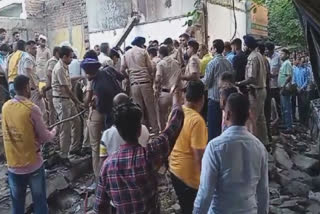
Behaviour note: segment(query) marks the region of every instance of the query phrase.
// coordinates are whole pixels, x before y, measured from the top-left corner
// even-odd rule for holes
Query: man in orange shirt
[[[178,197],[182,212],[184,214],[192,213],[193,205],[198,189],[200,182],[201,161],[208,139],[208,134],[206,124],[200,113],[203,107],[205,90],[204,84],[199,80],[197,81],[190,81],[187,87],[185,95],[186,100],[183,109],[185,116],[183,127],[171,154],[169,163],[172,181],[176,193]]]

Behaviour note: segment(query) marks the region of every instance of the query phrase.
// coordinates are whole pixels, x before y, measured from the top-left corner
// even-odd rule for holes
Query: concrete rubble
[[[271,156],[269,153],[269,166],[270,188],[270,214],[295,214],[299,213],[318,214],[320,213],[320,168],[319,144],[311,139],[310,131],[309,131],[303,127],[297,126],[296,128],[297,132],[293,135],[280,135],[280,137],[274,137],[274,143],[275,147]]]
[[[302,127],[297,126],[295,135],[282,135],[273,137],[274,148],[272,153],[269,153],[269,170],[270,214],[320,214],[320,161],[318,139],[311,138],[312,132]],[[56,214],[73,213],[71,214],[93,213],[93,207],[95,199],[94,192],[87,188],[92,184],[93,176],[91,165],[91,159],[89,155],[84,157],[74,157],[72,160],[73,166],[70,170],[57,164],[57,144],[45,146],[49,148],[44,151],[47,181],[47,195],[50,214]],[[177,197],[171,183],[169,173],[163,167],[159,175],[159,188],[161,207],[161,213],[168,214],[180,213],[180,208]],[[1,160],[1,147],[0,149],[0,214],[6,214],[10,213],[10,194],[7,182],[7,169],[3,157]],[[29,189],[26,199],[26,213],[32,214],[32,198]],[[3,144],[0,136],[0,148]]]

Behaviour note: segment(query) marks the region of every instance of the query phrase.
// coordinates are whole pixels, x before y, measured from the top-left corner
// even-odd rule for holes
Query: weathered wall
[[[27,17],[29,18],[34,17],[38,17],[43,18],[43,11],[45,3],[45,0],[25,0],[25,9],[27,13]]]
[[[169,20],[152,23],[140,24],[133,29],[125,41],[124,46],[131,45],[131,41],[137,36],[144,36],[147,41],[152,39],[153,40],[157,40],[161,42],[168,37],[177,38],[183,31],[184,33],[187,27],[183,26],[187,19],[185,18],[179,18],[177,19]],[[109,42],[111,46],[114,46],[117,41],[122,34],[124,29],[122,27],[121,29],[92,33],[90,33],[90,45],[92,49],[94,45],[104,42]]]
[[[183,16],[194,9],[193,5],[195,1],[191,0],[146,0],[87,0],[87,8],[89,28],[90,35],[89,38],[91,47],[102,42],[108,42],[112,45],[114,45],[121,35],[127,23],[129,18],[134,11],[138,11],[141,16],[140,24],[133,29],[123,45],[129,45],[135,36],[144,36],[147,40],[154,39],[161,41],[168,37],[176,38],[185,31],[186,27],[184,25],[187,19]],[[100,7],[96,5],[102,5]]]
[[[49,41],[49,47],[52,49],[54,46],[61,45],[61,43],[68,43],[78,52],[78,56],[81,57],[85,52],[86,48],[86,34],[85,29],[87,16],[85,12],[85,0],[47,0],[45,6],[46,22]]]
[[[11,36],[14,31],[18,31],[21,32],[21,37],[26,40],[33,39],[34,33],[35,32],[40,32],[45,34],[45,24],[42,19],[35,19],[37,18],[29,19],[10,18],[6,17],[0,17],[0,26],[2,27],[8,31],[8,35]]]
[[[87,0],[86,3],[87,12],[88,16],[89,32],[94,32],[106,30],[110,30],[117,29],[125,27],[132,12],[132,7],[131,0]]]
[[[233,36],[235,31],[235,26],[234,13],[229,0],[223,1],[217,1],[211,0],[212,3],[208,3],[207,8],[208,6],[208,28],[209,42],[209,46],[211,45],[213,40],[216,39],[230,40]],[[235,37],[243,39],[241,38],[246,34],[247,22],[247,16],[245,10],[245,2],[236,2],[235,9],[237,24],[237,29]]]
[[[151,22],[163,19],[164,18],[175,17],[184,15],[188,13],[189,12],[194,10],[194,0],[137,0],[138,4],[138,11],[141,12],[144,17],[146,22]]]
[[[133,11],[139,11],[142,17],[139,23],[147,23],[175,17],[180,17],[186,14],[193,9],[194,0],[87,0],[87,6],[86,6],[88,15],[89,31],[90,33],[94,33],[124,28],[128,22],[128,18],[131,17]]]

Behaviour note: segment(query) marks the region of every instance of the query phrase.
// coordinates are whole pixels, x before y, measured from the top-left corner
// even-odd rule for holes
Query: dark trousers
[[[173,174],[171,172],[171,178],[173,186],[179,201],[179,204],[181,208],[182,214],[192,214],[194,202],[196,197],[197,193],[198,190],[192,188],[184,184],[184,182],[183,182]]]
[[[271,126],[271,101],[272,97],[271,96],[270,89],[267,89],[267,96],[265,102],[265,106],[264,110],[266,121],[268,136],[270,142],[272,141],[272,137]]]
[[[205,121],[207,121],[208,116],[207,118],[208,106],[208,91],[206,91],[205,94],[205,102],[203,108],[201,112],[201,114]]]
[[[293,95],[291,99],[292,107],[292,116],[293,120],[296,120],[296,115],[297,101],[297,97],[295,94],[294,97]]]
[[[220,103],[216,101],[209,99],[208,104],[208,141],[210,141],[216,137],[218,137],[221,133],[222,114],[222,111],[220,107]]]
[[[270,93],[271,101],[273,97],[274,98],[276,102],[276,106],[278,114],[279,114],[279,116],[280,120],[282,115],[280,114],[281,110],[280,92],[280,89],[278,88],[272,88],[270,89]]]
[[[309,99],[309,93],[306,91],[301,91],[298,95],[298,106],[299,116],[299,120],[302,124],[307,126],[308,125],[309,107],[310,100]]]

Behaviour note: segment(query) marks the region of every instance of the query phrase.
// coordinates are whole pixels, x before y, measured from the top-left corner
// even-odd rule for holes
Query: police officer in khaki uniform
[[[152,78],[153,69],[151,60],[147,52],[144,48],[145,38],[141,37],[136,37],[132,43],[133,47],[124,55],[121,68],[121,72],[123,73],[127,70],[129,77],[131,87],[131,94],[134,101],[136,103],[141,107],[144,117],[145,124],[150,125],[153,133],[158,133],[159,129],[157,120],[156,116],[154,97]]]
[[[269,143],[267,132],[267,128],[264,110],[265,102],[267,94],[266,89],[266,82],[267,72],[265,62],[263,57],[260,53],[256,51],[257,43],[255,39],[251,36],[244,36],[245,46],[250,52],[247,63],[245,76],[245,80],[235,83],[239,86],[248,86],[250,89],[249,95],[250,105],[250,110],[251,114],[250,119],[253,125],[253,130],[254,134],[266,147]]]
[[[185,71],[181,78],[183,81],[184,79],[184,88],[188,87],[187,86],[188,81],[195,80],[199,80],[200,78],[200,60],[197,54],[199,47],[199,43],[195,40],[189,40],[188,42],[187,51],[187,55],[189,58]]]
[[[177,60],[175,60],[169,56],[169,50],[167,46],[160,46],[159,53],[161,61],[157,65],[154,87],[155,98],[159,108],[159,118],[161,130],[165,128],[168,117],[170,112],[170,108],[172,105],[172,94],[169,93],[171,89],[176,83],[180,79],[181,73],[181,69],[179,64]]]
[[[78,113],[76,105],[83,105],[75,96],[72,92],[71,80],[69,74],[68,65],[72,62],[73,51],[70,47],[62,46],[60,50],[60,59],[53,69],[52,76],[52,86],[53,104],[56,111],[60,120],[68,118],[77,114]],[[71,143],[70,154],[80,154],[81,148],[81,122],[79,117],[77,117],[71,121],[67,122],[61,124],[60,129],[60,147],[61,157],[64,161],[65,164],[69,165],[68,156],[69,148]]]
[[[59,61],[59,57],[60,47],[55,47],[53,51],[53,57],[49,59],[46,65],[46,77],[47,75],[46,86],[41,90],[43,90],[43,94],[47,101],[47,106],[49,113],[48,124],[52,125],[52,124],[56,122],[57,118],[56,110],[55,109],[53,104],[52,91],[52,83],[51,85],[52,72],[55,66],[58,62]]]

